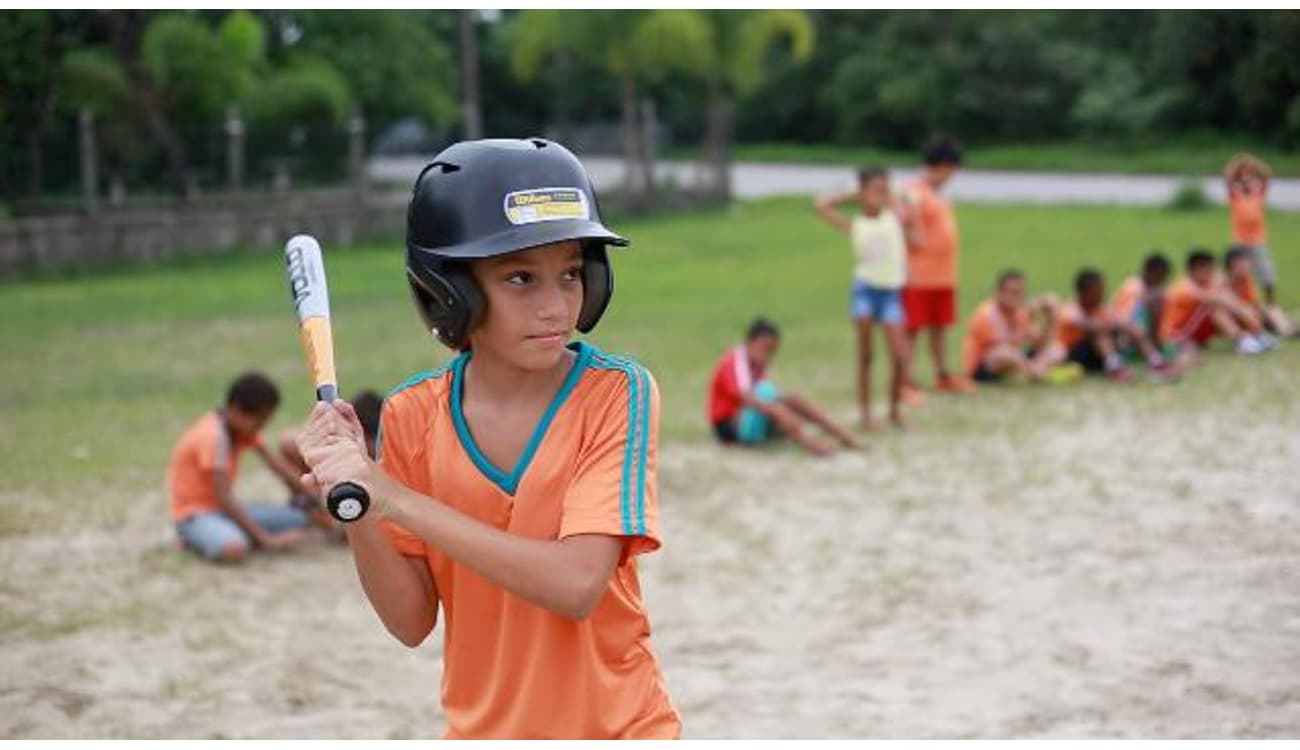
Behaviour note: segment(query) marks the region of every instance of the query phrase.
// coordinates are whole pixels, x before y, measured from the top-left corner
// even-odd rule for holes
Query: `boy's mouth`
[[[527,339],[541,343],[550,343],[565,342],[568,338],[568,332],[562,330],[558,331],[551,331],[528,335]]]

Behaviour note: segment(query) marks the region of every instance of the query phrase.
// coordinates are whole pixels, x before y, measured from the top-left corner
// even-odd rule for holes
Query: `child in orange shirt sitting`
[[[1068,361],[1077,363],[1088,373],[1104,373],[1113,380],[1120,382],[1131,382],[1132,374],[1122,353],[1125,343],[1133,346],[1141,353],[1154,375],[1161,378],[1176,375],[1176,370],[1155,347],[1142,328],[1114,312],[1105,301],[1104,279],[1097,269],[1086,268],[1078,272],[1074,281],[1076,299],[1064,304],[1058,314],[1057,337]]]
[[[307,492],[298,472],[284,459],[267,448],[260,433],[279,405],[278,388],[260,373],[246,373],[230,385],[224,407],[205,414],[185,432],[175,447],[166,476],[171,498],[171,517],[184,544],[210,561],[235,562],[242,560],[251,548],[284,549],[299,542],[308,519],[301,510],[286,506],[241,503],[233,494],[240,456],[251,448],[292,491]]]
[[[1166,295],[1161,317],[1161,338],[1182,347],[1204,348],[1215,335],[1222,335],[1233,340],[1236,352],[1241,355],[1257,355],[1270,349],[1277,343],[1257,335],[1264,330],[1258,316],[1215,279],[1214,255],[1206,250],[1197,248],[1189,252],[1186,263],[1187,274],[1172,285]]]
[[[1026,304],[1024,275],[1018,270],[1002,271],[997,280],[995,296],[979,305],[971,316],[963,344],[963,366],[966,374],[974,381],[985,383],[1001,381],[1005,378],[1026,379],[1037,382],[1070,379],[1067,370],[1054,371],[1054,366],[1064,359],[1064,353],[1053,334],[1057,303],[1051,296],[1041,296]],[[1041,316],[1039,321],[1034,321],[1034,312]]]
[[[1291,338],[1297,335],[1296,327],[1278,306],[1264,303],[1257,292],[1253,271],[1250,249],[1242,246],[1233,246],[1225,253],[1224,262],[1225,281],[1228,289],[1236,299],[1253,311],[1262,323],[1265,329],[1273,335],[1284,338]],[[1260,334],[1266,343],[1270,343],[1270,334]]]

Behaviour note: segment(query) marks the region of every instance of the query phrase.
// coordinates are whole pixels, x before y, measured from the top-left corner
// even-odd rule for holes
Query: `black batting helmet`
[[[457,143],[442,151],[417,177],[407,215],[407,276],[415,303],[426,325],[447,347],[465,348],[469,333],[484,315],[485,300],[469,271],[468,262],[558,242],[576,240],[582,243],[584,297],[576,328],[585,334],[597,324],[612,295],[612,275],[605,246],[629,244],[601,223],[596,197],[587,174],[576,157],[560,144],[539,138],[478,140]]]

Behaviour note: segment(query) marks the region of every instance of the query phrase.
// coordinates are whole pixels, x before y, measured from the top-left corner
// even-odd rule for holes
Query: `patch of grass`
[[[7,491],[0,495],[0,535],[25,534],[73,522],[109,529],[143,504],[165,522],[164,470],[175,438],[200,414],[218,404],[230,380],[244,369],[262,369],[280,384],[284,402],[267,435],[298,423],[313,401],[277,254],[181,263],[155,269],[85,278],[41,280],[0,287],[6,325],[0,326],[0,409]],[[703,411],[707,382],[716,359],[757,313],[773,317],[786,333],[774,377],[848,415],[853,412],[852,339],[846,312],[850,260],[844,239],[819,223],[804,199],[779,199],[702,212],[619,223],[634,247],[612,251],[618,294],[593,340],[607,350],[628,353],[651,367],[662,391],[663,441],[708,441]],[[1224,211],[1171,212],[1155,208],[1017,205],[958,205],[962,241],[960,311],[963,317],[987,295],[995,273],[1012,265],[1026,272],[1031,292],[1054,290],[1065,295],[1077,268],[1087,263],[1102,270],[1113,287],[1153,248],[1164,248],[1177,265],[1190,245],[1222,246],[1229,238]],[[386,390],[412,373],[436,365],[449,356],[423,332],[406,290],[400,244],[327,252],[339,369],[345,395],[363,386]],[[1295,413],[1292,373],[1300,358],[1294,344],[1258,362],[1213,361],[1177,387],[1133,389],[1132,408],[1170,412],[1232,392],[1244,408],[1283,408]],[[978,436],[995,426],[1016,435],[1061,397],[1055,391],[1005,389],[968,399],[933,399],[943,404],[913,413],[914,430]],[[1274,248],[1290,248],[1300,241],[1300,214],[1272,213],[1268,223]],[[1296,308],[1300,269],[1278,250],[1282,305]],[[945,342],[953,363],[960,351],[960,327]],[[929,357],[918,358],[918,378],[929,382]]]
[[[1276,174],[1294,174],[1300,171],[1300,152],[1279,149],[1244,137],[1238,138],[1226,134],[1204,133],[1131,141],[1079,140],[1059,143],[1035,143],[1000,146],[974,146],[966,149],[966,166],[976,169],[1089,173],[1217,175],[1229,157],[1239,151],[1250,151],[1271,164]],[[738,161],[834,164],[855,166],[869,164],[897,167],[915,166],[920,158],[916,151],[843,146],[827,144],[775,143],[741,143],[735,147],[733,158]],[[669,150],[668,155],[677,158],[695,158],[699,153],[695,146]]]

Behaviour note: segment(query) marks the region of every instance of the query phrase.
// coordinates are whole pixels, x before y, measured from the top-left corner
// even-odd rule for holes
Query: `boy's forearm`
[[[259,546],[266,546],[267,533],[252,520],[241,503],[237,500],[228,491],[218,495],[218,501],[224,513],[228,516]]]
[[[390,633],[407,646],[414,647],[423,641],[436,624],[438,601],[438,592],[430,574],[422,577],[411,565],[424,565],[424,561],[405,557],[394,548],[385,535],[378,519],[364,518],[359,522],[345,525],[349,545],[362,587],[376,612]]]
[[[586,616],[605,590],[621,547],[621,539],[605,538],[614,554],[593,556],[567,540],[540,540],[514,536],[460,513],[443,503],[424,496],[391,480],[381,481],[376,491],[387,493],[385,506],[390,519],[440,551],[474,570],[488,580],[519,597],[558,614],[576,619]]]

